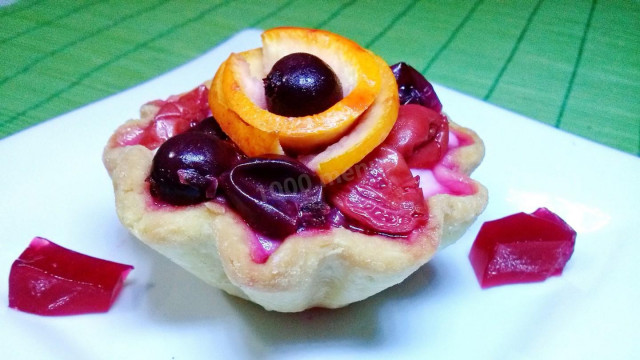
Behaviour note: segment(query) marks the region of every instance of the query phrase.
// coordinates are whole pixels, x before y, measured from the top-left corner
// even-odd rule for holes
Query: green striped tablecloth
[[[12,1],[0,0],[0,90],[0,138],[154,77],[201,54],[243,28],[266,28],[283,25],[323,28],[349,37],[379,54],[390,63],[405,61],[422,71],[431,80],[551,125],[635,155],[640,155],[640,2],[636,0],[473,0],[317,1],[296,0],[268,1],[186,1],[74,0]]]

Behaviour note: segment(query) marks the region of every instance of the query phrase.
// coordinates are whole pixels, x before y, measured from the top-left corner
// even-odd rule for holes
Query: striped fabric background
[[[0,8],[0,138],[142,82],[194,58],[243,28],[265,28],[288,25],[322,28],[342,34],[373,50],[391,63],[406,61],[424,73],[430,80],[567,131],[635,155],[640,155],[640,4],[637,0],[467,0],[432,1],[400,0],[383,2],[374,0],[326,1],[287,0],[263,1],[93,0],[22,0]]]

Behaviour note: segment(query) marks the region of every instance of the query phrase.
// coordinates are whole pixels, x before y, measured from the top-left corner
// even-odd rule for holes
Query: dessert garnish
[[[107,312],[111,307],[121,290],[125,279],[133,267],[128,265],[100,259],[79,253],[60,246],[46,239],[39,237],[34,237],[27,248],[12,265],[9,278],[9,307],[25,312],[45,316],[68,315]]]
[[[485,146],[474,132],[453,123],[445,113],[432,85],[420,73],[404,62],[390,67],[382,58],[341,36],[323,30],[284,27],[267,30],[262,34],[262,47],[231,54],[220,66],[211,81],[185,93],[143,105],[140,119],[129,121],[117,129],[105,148],[103,161],[113,181],[118,216],[136,237],[212,285],[273,310],[291,312],[316,306],[336,308],[361,300],[403,280],[432,257],[438,248],[456,240],[483,210],[487,200],[487,190],[468,176],[482,160]],[[208,104],[201,99],[208,90]]]
[[[267,105],[267,109],[274,114],[297,117],[311,115],[323,112],[342,99],[343,93],[341,84],[335,73],[325,62],[313,55],[306,53],[294,53],[285,56],[276,62],[264,80],[264,88]]]
[[[506,284],[534,282],[542,281],[552,276],[557,276],[561,275],[574,250],[576,232],[560,217],[546,208],[540,208],[530,214],[518,213],[496,220],[484,222],[470,251],[469,258],[479,282],[482,288]]]

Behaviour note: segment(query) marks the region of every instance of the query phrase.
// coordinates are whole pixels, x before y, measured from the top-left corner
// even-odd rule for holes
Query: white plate
[[[259,31],[246,30],[192,62],[137,87],[59,117],[0,141],[0,227],[3,232],[0,248],[0,282],[0,350],[10,358],[33,359],[57,358],[74,359],[171,359],[240,358],[291,359],[322,358],[419,358],[530,359],[637,358],[640,353],[637,337],[640,321],[640,278],[636,259],[640,253],[638,230],[640,220],[640,159],[606,148],[442,87],[436,88],[447,112],[459,123],[477,130],[487,145],[486,159],[473,177],[485,184],[491,193],[488,208],[460,241],[443,251],[403,283],[365,301],[337,310],[314,310],[296,314],[271,313],[208,286],[134,239],[116,219],[111,183],[101,163],[102,148],[112,131],[125,120],[136,116],[141,103],[187,90],[210,77],[228,53],[259,46]],[[109,313],[66,317],[40,317],[9,309],[7,281],[11,264],[34,236],[43,236],[59,244],[87,254],[135,265],[118,300]],[[530,211],[545,205],[567,220],[578,232],[575,251],[562,276],[538,283],[480,290],[466,255],[482,222],[520,211]]]

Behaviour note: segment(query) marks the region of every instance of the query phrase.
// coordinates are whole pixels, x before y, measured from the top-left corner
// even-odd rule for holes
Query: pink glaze
[[[278,240],[269,238],[259,234],[250,229],[248,230],[252,232],[249,242],[250,250],[250,254],[251,258],[255,263],[262,264],[266,262],[272,253],[274,253],[281,244],[282,244],[283,240]]]
[[[445,194],[461,196],[474,194],[477,190],[472,180],[466,175],[458,171],[458,166],[452,158],[452,156],[456,149],[473,144],[473,138],[463,133],[451,131],[449,133],[448,150],[446,155],[431,169],[411,169],[412,175],[419,176],[420,182],[420,187],[423,191],[425,198],[439,194]]]

